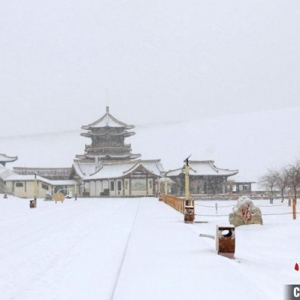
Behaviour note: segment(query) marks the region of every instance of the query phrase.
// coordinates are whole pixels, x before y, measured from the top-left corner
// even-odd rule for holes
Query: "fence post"
[[[292,204],[293,212],[293,219],[296,220],[296,199],[293,199],[293,206]]]

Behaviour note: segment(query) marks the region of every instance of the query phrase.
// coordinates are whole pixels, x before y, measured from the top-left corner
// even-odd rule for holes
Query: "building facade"
[[[131,144],[125,144],[125,139],[135,134],[132,130],[135,126],[126,124],[113,117],[109,111],[109,107],[106,107],[106,113],[98,120],[88,125],[82,126],[82,129],[88,131],[80,135],[91,139],[91,144],[85,146],[85,153],[80,155],[76,155],[73,165],[74,177],[80,184],[80,194],[91,197],[108,196],[155,196],[157,188],[157,181],[162,175],[163,171],[163,167],[160,160],[142,160],[140,154],[132,154]]]
[[[80,135],[89,139],[90,143],[85,145],[83,154],[77,154],[70,168],[30,168],[15,167],[13,174],[8,174],[3,181],[7,189],[16,196],[29,198],[33,196],[35,189],[38,197],[44,197],[48,193],[54,193],[60,190],[87,197],[120,197],[153,196],[165,189],[160,186],[167,182],[171,183],[168,188],[173,195],[184,195],[185,181],[184,167],[165,172],[160,159],[142,160],[140,154],[132,154],[131,144],[125,143],[125,139],[135,134],[132,130],[135,126],[126,124],[113,117],[107,106],[105,114],[95,122],[82,126],[84,132]],[[224,194],[229,192],[228,177],[235,175],[239,171],[217,168],[212,160],[203,161],[189,160],[190,170],[189,176],[190,180],[190,194]],[[12,161],[17,157],[8,157],[0,154],[0,167],[4,168],[6,162]]]
[[[142,160],[140,154],[132,154],[131,144],[125,144],[125,139],[135,134],[132,130],[135,126],[126,124],[116,119],[109,111],[109,107],[106,107],[106,112],[101,118],[90,124],[82,126],[82,129],[86,131],[80,135],[90,139],[91,143],[85,146],[84,153],[76,155],[73,164],[71,168],[26,168],[18,167],[14,168],[15,176],[11,176],[6,179],[6,184],[9,190],[15,195],[19,197],[32,197],[36,187],[37,197],[45,197],[46,193],[54,193],[60,190],[87,197],[123,197],[146,196],[155,196],[157,193],[157,182],[164,172],[163,167],[160,160]]]
[[[190,193],[195,195],[200,194],[209,194],[213,195],[218,194],[224,194],[228,192],[228,188],[227,181],[228,177],[232,176],[238,173],[238,170],[234,170],[222,169],[215,166],[214,161],[210,160],[204,161],[189,160],[189,164],[190,170],[189,174],[190,186]],[[178,195],[184,195],[185,184],[185,179],[184,166],[180,168],[166,172],[165,176],[169,178],[173,181],[171,188],[171,193]]]

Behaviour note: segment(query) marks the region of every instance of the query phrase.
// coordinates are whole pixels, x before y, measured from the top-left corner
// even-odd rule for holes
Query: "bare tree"
[[[288,186],[289,182],[289,171],[287,167],[285,167],[278,171],[274,171],[275,181],[275,186],[280,190],[282,202],[284,201],[284,197],[285,191]]]
[[[276,171],[272,170],[269,169],[267,173],[259,179],[259,183],[263,186],[265,187],[265,189],[269,191],[270,195],[270,203],[273,203],[273,199],[274,191],[276,187]]]
[[[292,194],[292,196],[296,201],[297,197],[298,191],[300,187],[300,160],[297,160],[297,161],[288,167],[288,186],[291,190]]]

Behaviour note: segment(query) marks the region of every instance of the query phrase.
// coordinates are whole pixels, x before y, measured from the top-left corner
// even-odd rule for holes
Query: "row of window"
[[[117,190],[120,191],[122,190],[122,185],[121,181],[117,181]],[[110,183],[110,190],[113,191],[115,190],[115,183],[116,182],[112,181]],[[128,182],[126,181],[125,185],[126,183],[128,186]]]
[[[121,181],[117,181],[117,190],[120,191],[122,190],[122,185]],[[110,190],[113,191],[115,190],[115,183],[116,182],[112,181],[110,183]],[[152,181],[149,181],[149,188],[151,189],[153,188]],[[125,188],[127,191],[128,187],[128,181],[125,181]]]
[[[16,182],[16,187],[21,188],[19,187],[24,187],[24,183],[22,182]],[[42,184],[42,189],[49,190],[49,186],[45,184]],[[25,183],[25,192],[26,190],[26,181]]]

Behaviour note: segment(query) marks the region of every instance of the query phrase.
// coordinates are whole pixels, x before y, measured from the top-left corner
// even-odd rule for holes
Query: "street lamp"
[[[75,200],[77,200],[77,182],[75,182]]]
[[[164,194],[167,195],[168,195],[168,182],[167,177],[165,177],[164,182]]]
[[[189,162],[189,158],[191,155],[184,160],[185,164],[184,172],[185,174],[185,198],[184,217],[184,222],[187,223],[193,223],[194,219],[194,201],[192,200],[190,200],[190,196],[189,177],[189,169],[190,171]]]

